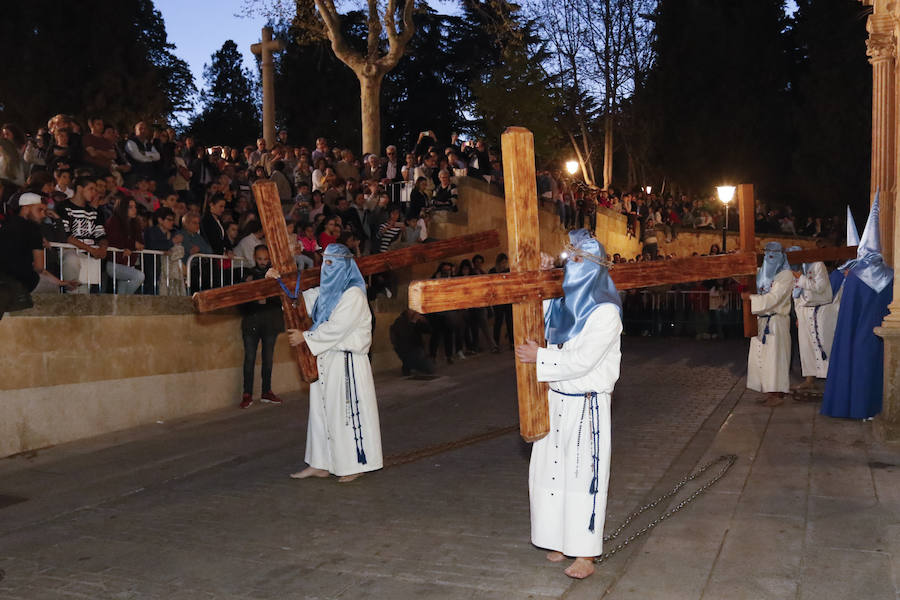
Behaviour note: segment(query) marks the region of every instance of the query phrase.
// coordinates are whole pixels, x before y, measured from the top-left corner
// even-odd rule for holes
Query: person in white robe
[[[319,287],[303,291],[303,299],[313,322],[308,331],[288,329],[291,345],[306,344],[317,360],[318,380],[310,384],[309,398],[310,402],[305,459],[307,468],[290,476],[296,478],[339,476],[339,482],[350,482],[362,474],[383,468],[383,461],[378,410],[374,384],[368,353],[371,343],[371,313],[368,305],[364,281],[349,249],[341,243],[331,243],[324,254]],[[271,269],[267,276],[278,278],[279,274]]]
[[[770,395],[759,401],[771,407],[782,404],[784,394],[789,392],[790,380],[789,376],[791,343],[790,324],[791,302],[794,278],[781,245],[776,242],[768,242],[765,247],[765,258],[757,276],[757,294],[750,294],[747,298],[751,304],[751,312],[758,317],[758,334],[751,339],[748,359],[747,388]]]
[[[831,284],[827,268],[823,262],[803,263],[799,270],[796,265],[790,265],[795,278],[793,294],[795,312],[797,316],[798,342],[801,364],[801,374],[806,380],[794,389],[813,389],[815,377],[823,379],[827,376],[828,363],[837,317],[825,309],[833,300]],[[788,257],[793,249],[800,250],[799,246],[788,249]]]
[[[521,362],[536,363],[537,378],[550,384],[549,397],[550,433],[533,445],[529,474],[532,544],[551,551],[546,558],[557,563],[567,556],[575,558],[565,571],[568,576],[581,579],[594,573],[593,559],[602,553],[610,456],[610,395],[619,376],[621,358],[620,339],[622,332],[621,301],[605,265],[605,250],[585,229],[571,232],[563,286],[565,297],[545,302],[545,324],[548,347],[539,347],[531,340],[515,349],[517,357]],[[552,267],[552,260],[545,256],[542,261],[543,268]]]
[[[798,318],[798,332],[802,375],[807,379],[794,389],[800,390],[813,388],[815,378],[826,379],[843,289],[844,272],[856,261],[850,261],[829,276],[823,262],[802,265],[802,274],[795,271],[795,288],[793,292],[795,308]],[[846,246],[859,246],[860,237],[853,216],[848,205],[847,215]]]

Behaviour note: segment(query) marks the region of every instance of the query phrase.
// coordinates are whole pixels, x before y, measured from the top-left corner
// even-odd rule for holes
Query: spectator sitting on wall
[[[425,210],[429,205],[429,197],[427,191],[427,186],[428,180],[424,177],[419,177],[416,181],[415,187],[410,194],[410,200],[405,213],[409,216],[414,216],[418,217],[422,215]]]
[[[182,260],[186,263],[191,255],[198,254],[214,254],[213,250],[209,243],[200,232],[200,218],[194,212],[187,212],[182,219],[182,228],[179,233],[182,235],[185,254]]]
[[[439,180],[439,184],[434,190],[432,201],[432,206],[435,211],[448,211],[457,212],[458,208],[457,204],[458,198],[458,193],[457,186],[451,182],[449,173],[445,170],[441,170],[438,176]]]
[[[80,280],[82,284],[77,291],[81,293],[89,293],[89,285],[99,285],[101,281],[101,259],[105,258],[108,244],[105,229],[99,218],[98,211],[92,206],[96,195],[96,185],[94,176],[83,176],[76,179],[74,196],[57,206],[57,211],[64,223],[68,237],[66,241],[86,254],[81,254],[74,250],[68,250],[63,253],[62,267],[63,277],[67,280]]]
[[[407,376],[415,372],[430,374],[434,372],[435,368],[433,361],[426,355],[422,335],[431,333],[430,326],[423,315],[411,309],[406,309],[399,315],[390,328],[390,339],[395,351],[402,362],[402,375]]]
[[[73,290],[79,285],[78,281],[61,281],[45,269],[44,261],[43,242],[40,226],[45,214],[45,207],[39,194],[27,192],[19,195],[17,212],[8,218],[0,230],[0,256],[4,257],[0,265],[0,295],[0,316],[7,310],[20,310],[31,306],[29,293],[44,293],[58,291],[61,285]]]
[[[404,245],[412,245],[418,243],[422,243],[426,241],[428,236],[426,223],[424,218],[413,215],[407,215],[405,222],[406,226],[402,237]]]
[[[244,265],[248,267],[255,264],[255,254],[256,248],[264,243],[265,237],[261,223],[255,219],[247,223],[245,230],[246,235],[238,242],[234,249],[234,255],[235,259],[243,259]]]
[[[221,219],[225,210],[226,202],[224,196],[217,194],[210,199],[207,210],[202,219],[200,226],[202,235],[206,239],[214,254],[226,254],[225,239],[225,231]]]
[[[113,216],[106,222],[105,227],[108,242],[113,247],[123,251],[114,253],[114,261],[107,261],[106,268],[107,274],[117,286],[117,292],[123,294],[133,294],[142,284],[145,278],[144,272],[134,267],[138,264],[138,257],[132,254],[144,249],[143,234],[137,216],[138,211],[137,204],[133,198],[127,197],[123,194],[119,194],[115,204]]]

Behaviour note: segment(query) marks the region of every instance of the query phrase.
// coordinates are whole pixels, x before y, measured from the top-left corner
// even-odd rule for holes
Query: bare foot
[[[800,390],[809,389],[814,387],[814,382],[812,378],[807,378],[806,380],[792,389],[796,390]]]
[[[363,473],[357,473],[340,477],[338,480],[339,483],[346,483],[351,482],[357,479],[363,475]]]
[[[307,467],[307,468],[299,472],[293,473],[289,476],[294,479],[303,479],[311,477],[325,478],[329,477],[330,473],[328,471],[311,467]]]
[[[771,393],[765,402],[763,406],[770,407],[776,407],[782,405],[784,401],[783,393]]]
[[[564,560],[564,555],[560,552],[556,551],[552,551],[546,555],[547,559],[552,562],[560,562]]]
[[[594,573],[593,558],[580,557],[575,559],[571,565],[564,571],[567,576],[577,579],[584,579]]]

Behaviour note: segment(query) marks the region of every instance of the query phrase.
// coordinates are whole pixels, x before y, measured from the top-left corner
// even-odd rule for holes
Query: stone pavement
[[[895,598],[895,556],[900,555],[900,452],[873,442],[869,423],[834,421],[816,416],[815,405],[788,403],[774,410],[755,404],[756,394],[743,391],[746,342],[698,342],[680,339],[625,338],[622,376],[613,400],[613,455],[607,533],[639,505],[658,495],[699,463],[724,453],[737,453],[739,461],[715,488],[607,562],[586,582],[571,581],[528,542],[527,446],[513,432],[378,472],[343,486],[333,480],[293,481],[286,475],[302,465],[306,411],[302,398],[292,397],[285,406],[222,411],[187,420],[118,433],[0,461],[0,598],[185,598],[427,598]],[[474,358],[443,369],[435,380],[412,380],[390,375],[377,380],[386,457],[499,429],[516,423],[511,352]]]

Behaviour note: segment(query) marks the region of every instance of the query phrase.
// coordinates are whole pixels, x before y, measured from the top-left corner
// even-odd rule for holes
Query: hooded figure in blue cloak
[[[790,318],[792,291],[794,287],[794,278],[781,244],[769,241],[765,247],[764,261],[757,274],[757,294],[750,294],[751,312],[757,316],[758,335],[751,339],[748,359],[747,388],[771,395],[760,400],[770,406],[777,406],[783,402],[783,394],[789,392],[790,380],[789,376],[791,339],[790,328]]]
[[[378,411],[373,378],[368,353],[371,343],[371,314],[367,300],[365,284],[351,251],[341,243],[330,243],[323,255],[319,287],[306,290],[302,295],[313,324],[308,331],[288,330],[291,345],[306,344],[316,358],[319,378],[311,384],[309,393],[310,405],[305,459],[309,467],[290,476],[296,478],[339,476],[341,482],[351,481],[363,473],[382,468],[383,462]],[[266,277],[279,277],[278,273],[271,270]]]
[[[881,412],[883,391],[883,341],[872,330],[880,325],[887,314],[893,291],[893,271],[883,260],[879,233],[880,193],[876,193],[862,237],[858,246],[857,258],[840,268],[847,271],[844,281],[821,413],[833,417],[860,419],[870,418]]]
[[[619,375],[621,357],[620,342],[622,326],[620,297],[609,275],[605,248],[584,229],[570,232],[570,243],[565,253],[564,297],[544,302],[546,347],[539,347],[532,341],[516,348],[517,358],[523,362],[536,362],[538,380],[549,383],[550,434],[534,444],[530,461],[529,482],[531,514],[531,540],[535,546],[551,550],[548,559],[560,562],[565,556],[576,557],[565,573],[574,578],[585,578],[595,570],[590,558],[601,555],[610,459],[610,396]],[[552,258],[542,255],[542,268],[552,268]]]

